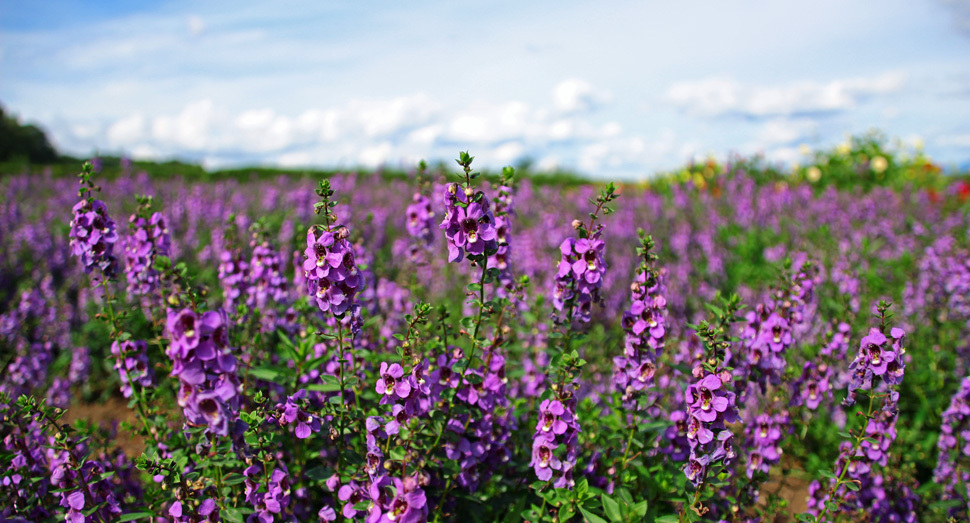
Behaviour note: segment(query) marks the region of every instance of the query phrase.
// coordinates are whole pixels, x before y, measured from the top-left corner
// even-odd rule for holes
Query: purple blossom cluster
[[[430,246],[434,240],[435,217],[436,215],[432,207],[432,203],[431,199],[424,195],[419,193],[415,193],[412,198],[412,203],[407,206],[406,211],[406,230],[409,235],[421,245],[426,248]]]
[[[506,185],[500,185],[495,200],[495,208],[494,212],[497,248],[495,254],[491,256],[487,266],[499,269],[497,290],[499,296],[507,297],[514,291],[514,280],[511,269],[512,259],[512,252],[510,244],[512,219],[514,214],[512,188]]]
[[[61,463],[51,469],[51,485],[60,490],[60,506],[66,509],[64,518],[71,523],[84,523],[88,521],[107,521],[117,518],[122,512],[120,505],[111,482],[101,476],[107,471],[99,461],[85,460],[78,470],[71,463],[77,459],[71,455],[66,458],[60,458]]]
[[[689,386],[685,393],[687,425],[687,438],[690,444],[690,455],[684,469],[686,476],[696,486],[705,481],[710,470],[717,463],[724,465],[730,464],[736,456],[733,444],[733,432],[724,424],[739,422],[735,393],[727,390],[727,386],[731,381],[731,374],[725,371],[713,372],[697,366],[692,373],[697,381]]]
[[[941,432],[937,443],[938,457],[933,476],[935,482],[943,487],[945,500],[960,500],[961,504],[950,508],[950,517],[966,517],[970,511],[970,470],[967,466],[970,461],[970,376],[962,381],[958,390],[952,397],[949,405],[942,415]]]
[[[801,376],[793,382],[792,389],[791,406],[798,406],[804,405],[811,410],[817,410],[823,402],[830,403],[833,397],[833,387],[831,382],[833,378],[832,368],[826,363],[818,363],[813,360],[804,363]]]
[[[249,271],[246,304],[252,309],[267,310],[269,303],[286,304],[289,298],[288,289],[288,279],[285,273],[283,257],[268,240],[260,241],[254,238],[252,245],[252,256],[248,265]]]
[[[895,428],[896,414],[882,409],[873,419],[869,420],[865,429],[866,440],[862,441],[859,447],[855,447],[849,442],[843,442],[840,448],[841,453],[836,465],[835,477],[830,480],[827,488],[817,480],[809,486],[808,512],[819,515],[827,502],[832,501],[830,495],[839,477],[844,477],[845,481],[834,491],[834,498],[838,501],[835,513],[855,513],[866,514],[875,521],[917,522],[915,509],[919,504],[919,498],[908,484],[889,481],[876,467],[886,467],[888,463],[888,449],[897,436]],[[855,484],[851,489],[844,482],[851,482]],[[873,439],[875,444],[867,440]]]
[[[220,310],[206,312],[200,316],[189,308],[178,311],[169,309],[167,319],[167,329],[170,345],[166,352],[172,362],[172,376],[179,379],[178,404],[182,408],[189,425],[206,427],[214,434],[225,436],[229,434],[231,424],[235,422],[239,406],[239,384],[236,372],[236,358],[229,346],[228,319],[224,311]]]
[[[253,464],[245,469],[243,473],[245,480],[245,498],[256,510],[247,520],[251,523],[263,523],[275,521],[274,515],[282,515],[290,503],[291,495],[290,478],[285,466],[274,468],[271,473],[263,464]]]
[[[482,255],[493,252],[497,249],[498,244],[497,240],[498,236],[494,214],[491,210],[488,197],[482,192],[454,183],[447,186],[445,216],[439,226],[445,233],[448,244],[448,262],[460,262],[467,255]]]
[[[118,372],[121,382],[121,390],[124,397],[129,398],[133,393],[132,385],[137,384],[143,388],[151,387],[154,381],[154,376],[149,364],[146,341],[130,340],[112,342],[111,353],[115,360],[114,369]]]
[[[551,481],[555,488],[572,488],[574,483],[573,474],[578,458],[578,435],[581,429],[575,414],[575,398],[570,398],[564,402],[557,399],[546,399],[540,404],[539,417],[533,437],[532,458],[530,464],[541,481]]]
[[[656,362],[664,348],[666,332],[665,324],[666,308],[665,287],[663,283],[663,273],[649,268],[639,273],[631,286],[631,307],[624,312],[621,324],[625,332],[624,353],[613,358],[614,366],[613,382],[615,387],[622,395],[625,402],[630,402],[636,394],[654,384],[654,376],[656,372]]]
[[[249,264],[240,249],[225,249],[220,254],[220,262],[218,268],[218,275],[223,294],[226,309],[232,311],[245,300],[249,298]],[[302,269],[296,272],[302,275]]]
[[[346,238],[346,229],[341,227],[332,232],[319,227],[312,227],[308,230],[303,268],[307,283],[307,289],[310,296],[321,310],[339,316],[350,311],[352,316],[360,306],[354,299],[365,283],[357,266],[353,248]]]
[[[782,453],[781,442],[785,434],[791,430],[791,420],[789,416],[783,413],[773,415],[765,413],[755,417],[754,422],[745,426],[746,450],[748,448],[746,473],[749,478],[753,478],[759,472],[767,475],[771,467],[779,463]]]
[[[851,375],[848,387],[848,395],[844,402],[847,407],[854,404],[858,390],[871,391],[877,384],[876,379],[881,378],[882,382],[890,386],[897,385],[902,382],[905,369],[905,350],[903,343],[905,333],[901,328],[895,327],[890,330],[890,339],[886,337],[880,329],[874,327],[869,330],[868,335],[862,338],[858,352],[854,359],[849,366]]]
[[[600,290],[607,267],[604,257],[605,243],[601,238],[601,228],[587,238],[567,238],[560,246],[561,258],[559,262],[553,297],[553,305],[557,311],[561,312],[565,309],[573,314],[571,319],[577,319],[583,322],[589,322],[592,304],[600,301]]]
[[[159,286],[159,272],[154,268],[156,256],[160,255],[165,256],[169,255],[170,239],[169,231],[164,218],[160,213],[156,212],[148,219],[136,214],[130,215],[129,222],[131,233],[126,240],[124,245],[125,271],[128,283],[128,292],[135,296],[144,296],[152,294]]]
[[[115,223],[108,214],[107,207],[103,201],[92,199],[83,199],[76,204],[73,209],[73,218],[70,223],[70,243],[73,255],[79,257],[86,272],[90,272],[95,269],[109,277],[113,275],[117,265],[117,261],[113,254],[114,245],[118,238]]]

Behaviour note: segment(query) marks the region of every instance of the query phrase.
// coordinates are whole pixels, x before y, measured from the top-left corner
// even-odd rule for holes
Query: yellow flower
[[[815,183],[819,181],[822,175],[821,170],[816,166],[810,166],[806,171],[806,177],[811,183]]]
[[[843,156],[848,155],[848,154],[851,150],[851,145],[848,143],[842,143],[837,146],[836,151],[838,154]]]
[[[888,163],[887,159],[881,156],[876,156],[872,161],[870,165],[872,170],[876,173],[880,174],[886,171],[888,167]]]

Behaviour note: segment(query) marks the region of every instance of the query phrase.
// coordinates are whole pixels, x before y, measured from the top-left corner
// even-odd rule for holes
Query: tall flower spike
[[[73,217],[70,223],[70,244],[73,254],[80,258],[86,272],[99,271],[106,277],[112,277],[116,271],[117,261],[113,254],[114,245],[118,239],[115,224],[108,214],[105,203],[86,194],[95,191],[96,187],[90,179],[92,168],[91,163],[85,163],[82,171],[79,175],[81,186],[78,192],[81,199],[72,209]]]
[[[472,187],[471,180],[479,175],[471,171],[472,157],[463,151],[457,161],[463,167],[465,179],[465,183],[452,183],[448,185],[445,200],[446,214],[438,228],[444,230],[448,242],[449,262],[461,262],[466,255],[476,257],[493,255],[498,248],[495,218],[491,210],[489,200],[482,191],[477,191]]]
[[[311,226],[308,230],[303,268],[306,279],[308,295],[314,300],[321,311],[331,313],[340,319],[349,312],[351,320],[351,326],[354,336],[358,333],[361,325],[360,316],[360,305],[357,301],[357,295],[364,286],[364,279],[357,265],[353,247],[348,240],[349,230],[344,226],[335,225],[336,215],[332,212],[337,202],[330,200],[334,193],[328,180],[323,180],[317,193],[322,199],[315,206],[315,213],[323,215],[326,224]]]
[[[610,182],[594,201],[596,208],[590,215],[590,221],[588,225],[579,220],[574,220],[572,226],[578,233],[578,238],[571,237],[564,240],[560,246],[561,258],[559,264],[553,296],[553,305],[557,312],[566,311],[569,317],[557,319],[562,322],[576,320],[589,322],[592,304],[601,301],[599,293],[607,266],[604,258],[605,243],[601,238],[604,225],[595,223],[600,213],[611,214],[613,209],[606,205],[618,197],[614,184]]]
[[[631,304],[629,309],[623,313],[621,324],[626,334],[623,354],[614,358],[613,382],[617,391],[621,393],[627,408],[635,406],[635,397],[640,391],[653,385],[656,368],[656,361],[664,346],[666,330],[665,325],[666,303],[663,272],[655,268],[656,255],[652,251],[654,244],[652,238],[639,230],[641,246],[636,250],[641,261],[631,288]]]

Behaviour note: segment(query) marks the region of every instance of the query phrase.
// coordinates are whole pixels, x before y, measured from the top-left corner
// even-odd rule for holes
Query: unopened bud
[[[575,218],[572,222],[572,225],[573,229],[577,230],[582,226],[582,222],[580,220],[576,219]]]

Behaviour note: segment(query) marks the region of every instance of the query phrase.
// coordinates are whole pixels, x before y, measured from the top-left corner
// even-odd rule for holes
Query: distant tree
[[[0,161],[23,160],[36,164],[51,163],[58,160],[58,153],[50,143],[43,130],[33,125],[22,125],[15,115],[8,113],[0,104]]]

